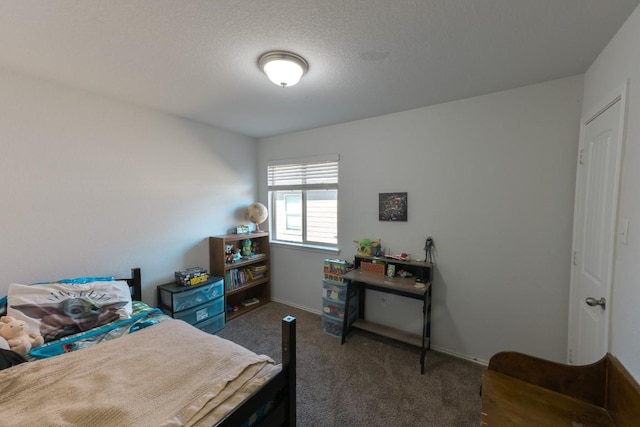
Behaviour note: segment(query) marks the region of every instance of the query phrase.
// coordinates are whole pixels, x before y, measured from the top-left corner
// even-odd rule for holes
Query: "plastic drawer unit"
[[[339,301],[323,298],[323,314],[336,318],[340,319],[344,319],[345,309],[345,302]],[[349,305],[349,313],[356,313],[358,306],[358,298],[351,298]]]
[[[201,329],[211,333],[216,332],[224,327],[224,285],[222,277],[212,277],[206,282],[192,286],[185,286],[175,283],[169,283],[157,286],[159,308],[167,314],[174,318],[183,320]]]
[[[346,297],[347,285],[340,285],[323,280],[323,290],[322,297],[329,300],[338,301],[345,301]]]
[[[225,324],[225,316],[224,312],[213,317],[203,321],[193,326],[195,326],[204,331],[212,334],[224,328]]]
[[[343,322],[347,320],[337,318],[327,315],[323,313],[322,318],[322,329],[324,333],[333,337],[342,338]],[[350,325],[354,322],[357,317],[357,313],[355,310],[348,320],[348,325]]]

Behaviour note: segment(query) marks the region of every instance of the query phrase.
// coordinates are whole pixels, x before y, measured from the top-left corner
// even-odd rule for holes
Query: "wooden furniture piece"
[[[348,272],[343,276],[348,282],[344,317],[349,320],[350,295],[355,294],[351,289],[356,287],[359,300],[358,307],[358,319],[351,324],[345,321],[343,325],[342,342],[344,344],[346,337],[353,328],[361,329],[419,347],[421,351],[420,362],[421,374],[425,374],[425,358],[426,352],[430,347],[431,297],[431,289],[433,277],[433,264],[428,262],[408,261],[403,261],[391,258],[380,258],[356,256],[354,260],[355,269]],[[416,335],[383,325],[365,320],[365,297],[367,289],[401,296],[423,301],[423,330],[421,335]],[[395,271],[405,270],[411,273],[412,277],[387,277],[386,272],[390,265],[394,267]],[[374,268],[368,264],[379,264],[384,274],[371,272]]]
[[[210,273],[213,275],[223,277],[224,283],[224,294],[227,322],[238,316],[270,302],[270,255],[269,232],[255,232],[250,234],[234,234],[209,237]],[[247,256],[242,256],[239,260],[228,262],[225,250],[226,246],[232,246],[234,251],[241,250],[246,239],[250,239],[253,244],[253,255]],[[250,305],[242,304],[252,299],[256,299],[259,301]],[[256,268],[264,268],[265,272],[257,273],[251,271]]]
[[[222,277],[210,277],[207,281],[197,285],[185,286],[175,282],[159,285],[157,288],[159,308],[166,314],[174,318],[182,320],[196,327],[209,333],[215,333],[222,329],[225,325],[224,283]]]
[[[565,365],[514,352],[500,352],[490,359],[488,370],[483,374],[481,426],[638,426],[640,422],[640,388],[638,384],[620,362],[610,353],[594,364],[582,366]]]

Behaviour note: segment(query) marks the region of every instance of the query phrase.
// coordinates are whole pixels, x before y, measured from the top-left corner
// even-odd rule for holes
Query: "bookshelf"
[[[225,309],[227,322],[258,307],[270,302],[270,261],[269,232],[255,232],[246,234],[233,234],[209,237],[210,270],[212,275],[223,277],[224,281]],[[245,240],[251,240],[251,253],[243,252]],[[253,299],[259,301],[246,306],[242,303]],[[229,253],[228,248],[231,248],[231,256]],[[229,306],[235,308],[230,311]]]

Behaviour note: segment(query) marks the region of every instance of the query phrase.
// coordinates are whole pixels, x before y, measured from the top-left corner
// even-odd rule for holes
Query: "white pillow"
[[[9,287],[7,298],[7,315],[27,322],[33,331],[41,334],[46,342],[76,333],[85,331],[110,322],[129,318],[132,312],[132,304],[130,291],[126,281],[97,281],[83,284],[53,283],[31,286],[12,283]]]

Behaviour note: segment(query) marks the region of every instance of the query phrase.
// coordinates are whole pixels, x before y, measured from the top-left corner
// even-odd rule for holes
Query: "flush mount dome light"
[[[271,81],[275,84],[282,87],[287,87],[295,85],[308,70],[308,64],[306,60],[300,56],[291,52],[279,51],[272,51],[264,54],[260,57],[258,62],[259,66]]]

